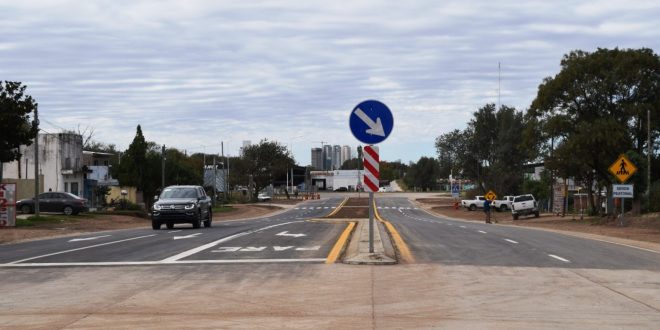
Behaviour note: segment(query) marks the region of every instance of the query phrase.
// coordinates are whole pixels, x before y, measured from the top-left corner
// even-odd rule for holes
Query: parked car
[[[75,215],[81,212],[88,211],[87,199],[81,198],[73,194],[66,192],[47,192],[39,194],[39,210],[45,212],[61,212],[67,215]],[[29,199],[25,199],[19,200],[16,204],[16,209],[21,211],[22,213],[26,214],[35,212],[35,201],[33,197]]]
[[[506,211],[511,209],[511,207],[513,200],[515,196],[505,196],[501,199],[497,200],[493,200],[491,206],[497,210],[500,211]]]
[[[336,189],[333,191],[340,192],[344,192],[348,191],[348,188],[346,187],[340,187]]]
[[[200,228],[202,221],[205,227],[211,227],[212,223],[212,201],[201,186],[185,185],[180,186],[169,186],[162,190],[152,208],[151,219],[152,217],[152,228],[156,230],[160,229],[162,224],[166,224],[167,228],[172,229],[176,223],[191,223],[194,228]]]
[[[529,194],[523,195],[515,196],[512,202],[511,208],[513,219],[516,220],[522,215],[533,215],[538,218],[539,216],[538,204],[533,195]]]
[[[484,207],[484,203],[486,199],[484,196],[474,196],[476,197],[472,200],[463,200],[461,201],[461,205],[466,208],[470,211],[474,211],[478,208],[482,208]]]
[[[271,197],[265,193],[259,193],[257,197],[257,200],[261,202],[266,201],[270,201],[271,199]]]

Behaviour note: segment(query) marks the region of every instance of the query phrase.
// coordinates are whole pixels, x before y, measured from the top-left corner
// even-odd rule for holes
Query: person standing
[[[487,199],[484,201],[484,205],[483,209],[486,217],[486,223],[491,223],[491,201]]]

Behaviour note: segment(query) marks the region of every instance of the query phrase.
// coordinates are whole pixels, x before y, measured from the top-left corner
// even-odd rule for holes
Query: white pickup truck
[[[461,200],[461,203],[462,207],[466,208],[471,211],[473,211],[477,209],[478,208],[482,208],[484,207],[484,203],[486,199],[484,196],[475,196],[475,198],[471,200]]]
[[[492,207],[499,211],[506,211],[511,209],[511,207],[513,200],[515,196],[505,196],[501,199],[495,200],[492,201],[491,207]]]
[[[522,215],[533,215],[538,218],[539,214],[538,205],[533,195],[529,194],[523,195],[515,196],[512,203],[511,208],[513,219],[516,220]]]

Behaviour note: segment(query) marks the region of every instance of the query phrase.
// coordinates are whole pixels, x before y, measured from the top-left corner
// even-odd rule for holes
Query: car
[[[537,218],[540,216],[538,208],[538,204],[533,195],[529,194],[514,196],[511,206],[512,216],[514,220],[518,220],[521,215],[533,215]]]
[[[271,197],[265,193],[259,193],[257,197],[257,200],[261,202],[266,201],[270,201],[271,199]]]
[[[348,188],[346,187],[340,187],[334,190],[337,192],[347,192],[348,190]]]
[[[87,199],[82,198],[73,194],[66,192],[45,192],[39,194],[39,210],[43,212],[61,212],[67,215],[76,215],[82,212],[88,211]],[[25,214],[34,213],[35,211],[35,202],[33,197],[29,199],[25,199],[19,200],[16,204],[16,209]]]
[[[152,229],[157,230],[161,228],[162,224],[166,225],[168,229],[172,229],[174,224],[185,223],[191,223],[193,228],[200,228],[202,223],[207,227],[211,227],[212,223],[212,201],[201,186],[189,185],[177,185],[164,188],[158,197],[157,201],[153,204],[151,216],[152,222]]]
[[[484,209],[484,203],[487,199],[483,196],[475,196],[474,199],[470,200],[461,200],[461,205],[466,208],[470,211],[474,211],[478,208]]]

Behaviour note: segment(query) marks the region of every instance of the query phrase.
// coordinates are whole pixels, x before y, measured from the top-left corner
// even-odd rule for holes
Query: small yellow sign
[[[618,179],[620,183],[625,183],[637,170],[636,166],[622,153],[617,160],[609,167],[609,171]]]
[[[491,190],[489,191],[488,191],[484,197],[488,200],[490,200],[491,201],[496,199],[497,197],[497,195]]]

